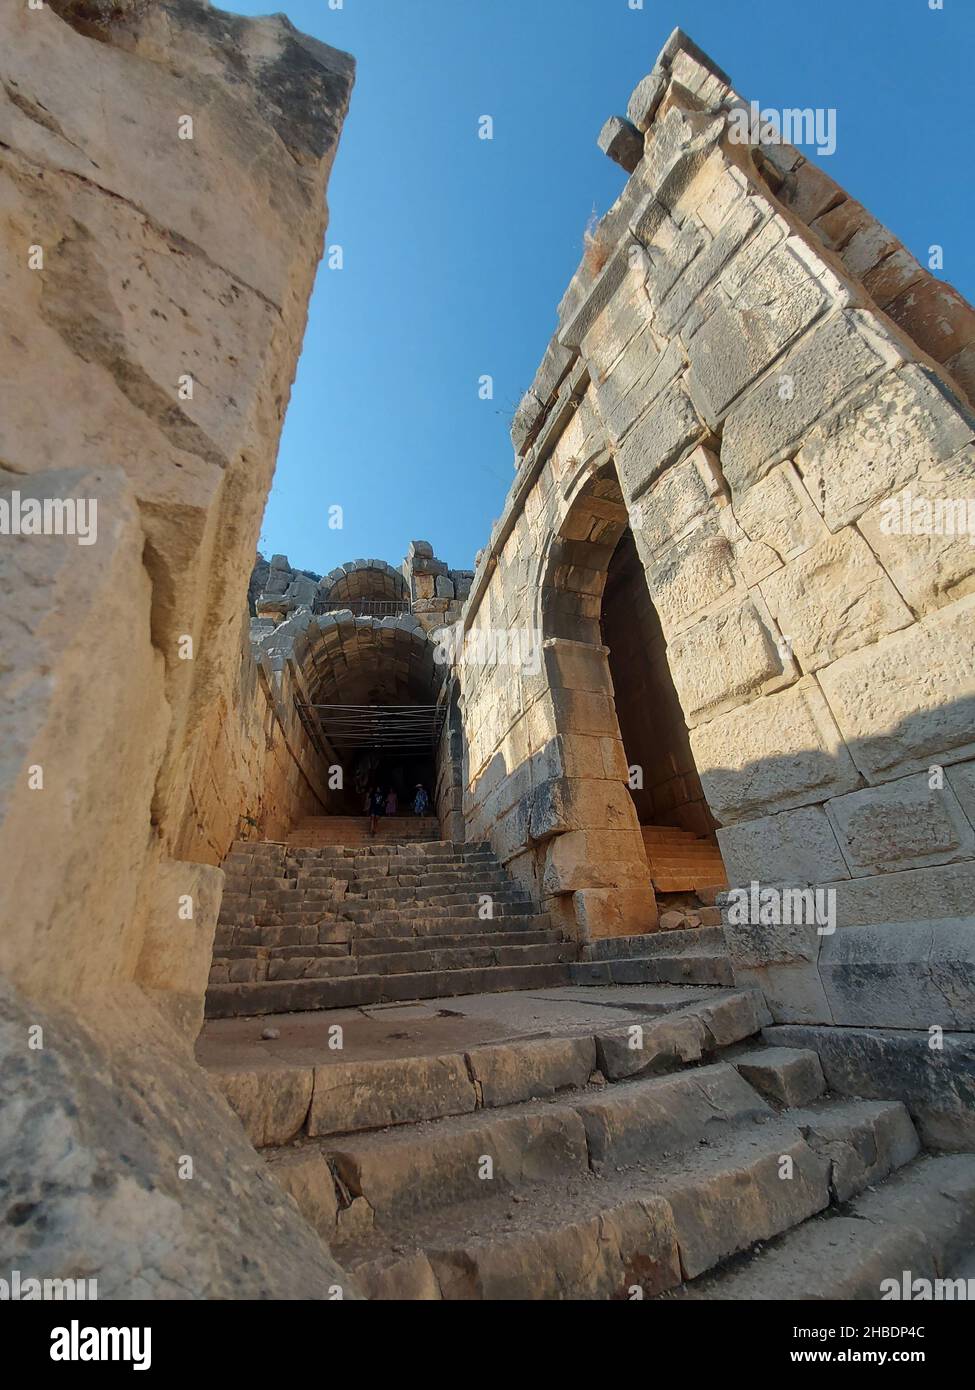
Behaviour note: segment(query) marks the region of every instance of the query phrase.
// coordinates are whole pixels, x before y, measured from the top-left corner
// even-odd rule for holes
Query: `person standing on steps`
[[[378,818],[384,814],[386,799],[383,789],[378,784],[371,793],[370,810],[370,826],[369,833],[374,836],[377,830]]]
[[[413,811],[416,816],[425,816],[429,808],[429,797],[422,783],[417,783],[415,789],[413,801]]]
[[[398,815],[398,797],[395,788],[391,786],[386,797],[385,806],[385,815],[388,817]]]

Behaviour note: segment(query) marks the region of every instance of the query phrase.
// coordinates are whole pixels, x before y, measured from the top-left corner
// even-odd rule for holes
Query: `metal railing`
[[[354,616],[395,616],[412,611],[409,600],[360,599],[330,600],[324,603],[321,608],[321,612],[351,611]]]

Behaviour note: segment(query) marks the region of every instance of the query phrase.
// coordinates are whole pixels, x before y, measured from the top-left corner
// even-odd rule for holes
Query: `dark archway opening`
[[[641,825],[654,885],[659,894],[684,894],[724,885],[725,876],[715,835],[716,822],[710,812],[694,760],[688,730],[669,666],[666,642],[631,530],[626,527],[610,559],[601,603],[600,626],[603,644],[609,648],[609,666],[614,689],[616,710],[627,762],[631,770],[630,790]]]

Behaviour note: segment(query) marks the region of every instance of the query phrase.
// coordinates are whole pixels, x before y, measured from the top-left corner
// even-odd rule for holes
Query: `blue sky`
[[[938,12],[925,0],[787,0],[770,6],[758,0],[644,0],[642,11],[629,9],[630,0],[344,0],[340,10],[323,0],[285,0],[278,5],[297,27],[356,56],[357,82],[330,189],[329,244],[343,247],[343,269],[320,269],[262,534],[263,550],[287,554],[293,565],[322,572],[345,560],[374,555],[397,564],[411,539],[426,539],[453,568],[471,568],[514,477],[508,423],[554,329],[556,306],[579,260],[585,223],[613,203],[626,178],[594,145],[604,118],[619,112],[677,23],[731,74],[739,91],[765,106],[836,107],[838,147],[823,166],[924,261],[933,242],[944,246],[944,278],[975,299],[972,217],[972,65],[975,54],[975,2],[947,0]],[[268,12],[268,4],[229,0],[225,8],[252,15]],[[488,113],[494,120],[494,140],[477,139],[478,118]],[[481,374],[494,377],[494,400],[477,398]],[[328,529],[328,508],[343,507],[343,529]]]

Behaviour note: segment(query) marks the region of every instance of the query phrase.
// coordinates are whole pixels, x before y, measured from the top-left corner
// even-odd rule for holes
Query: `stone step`
[[[329,1055],[328,1065],[293,1066],[283,1063],[253,1071],[221,1067],[211,1072],[241,1119],[254,1145],[288,1144],[302,1132],[315,1136],[383,1128],[540,1099],[567,1088],[578,1090],[586,1085],[596,1066],[606,1083],[671,1073],[709,1058],[758,1034],[765,1017],[755,990],[702,992],[689,1003],[628,1023],[567,1036],[519,1038],[500,1043],[481,1043],[461,1053],[344,1061]]]
[[[576,958],[578,947],[570,943],[499,946],[492,945],[363,956],[353,955],[294,955],[288,958],[214,959],[209,982],[216,984],[235,982],[335,980],[367,975],[395,976],[402,974],[461,971],[499,966],[530,966],[572,961]]]
[[[331,945],[353,942],[362,943],[382,939],[393,939],[410,942],[415,939],[446,936],[470,936],[494,932],[519,935],[550,929],[551,921],[549,914],[502,914],[496,919],[483,919],[475,915],[440,914],[433,916],[412,916],[408,913],[388,914],[357,914],[357,921],[331,914],[295,914],[310,920],[297,922],[285,921],[252,925],[223,922],[217,928],[217,944],[274,948],[317,943]]]
[[[206,1016],[211,1019],[347,1008],[386,1002],[398,1002],[451,997],[455,995],[557,987],[571,983],[568,963],[516,966],[489,966],[472,969],[383,976],[378,974],[338,979],[283,982],[216,984],[207,989]]]
[[[438,1123],[329,1140],[324,1148],[330,1166],[351,1193],[365,1198],[383,1227],[393,1231],[445,1206],[475,1203],[501,1192],[517,1193],[532,1183],[578,1177],[693,1148],[731,1121],[773,1116],[767,1104],[729,1065],[721,1063],[667,1077],[624,1082],[600,1092],[562,1102],[530,1103],[443,1120]],[[491,1175],[485,1176],[483,1158],[491,1159]]]
[[[706,1273],[758,1243],[774,1239],[825,1210],[836,1200],[830,1181],[835,1147],[854,1154],[864,1132],[872,1135],[870,1156],[860,1155],[857,1190],[879,1181],[917,1154],[917,1138],[905,1109],[899,1102],[832,1102],[802,1116],[763,1114],[760,1099],[738,1094],[720,1065],[639,1088],[657,1091],[661,1129],[645,1128],[646,1146],[639,1151],[639,1128],[612,1129],[608,1163],[587,1167],[582,1135],[562,1118],[559,1105],[507,1117],[509,1129],[479,1136],[483,1146],[478,1156],[447,1144],[440,1153],[445,1179],[438,1196],[424,1166],[411,1168],[409,1177],[391,1165],[378,1174],[364,1144],[328,1149],[348,1193],[357,1198],[368,1188],[379,1203],[372,1238],[337,1242],[337,1255],[369,1296],[428,1296],[455,1299],[631,1299],[636,1289],[652,1298]],[[686,1077],[714,1073],[707,1083],[718,1104],[717,1112],[691,1098]],[[482,1165],[484,1156],[495,1156],[495,1179],[472,1186],[467,1168]],[[466,1127],[462,1119],[428,1126],[433,1131]],[[589,1122],[593,1131],[598,1149],[605,1132]],[[640,1151],[639,1162],[612,1161]],[[429,1194],[434,1207],[425,1210],[420,1200]],[[782,1177],[784,1160],[789,1160],[789,1180]]]
[[[655,873],[651,875],[653,884],[658,892],[693,892],[697,893],[726,891],[729,885],[727,879],[724,875],[717,881],[713,875],[700,875],[695,872],[681,871],[674,873]]]
[[[834,1211],[807,1222],[755,1252],[748,1260],[684,1286],[670,1297],[708,1300],[877,1301],[899,1289],[899,1298],[908,1298],[904,1278],[933,1281],[950,1275],[975,1244],[975,1154],[960,1153],[941,1156],[921,1156],[893,1175],[879,1189],[860,1194],[840,1213]]]
[[[722,928],[718,927],[701,927],[691,930],[679,930],[667,932],[653,932],[642,935],[608,938],[592,942],[590,952],[592,960],[606,960],[678,954],[689,951],[720,955],[726,950]]]
[[[730,960],[725,953],[705,951],[688,950],[669,953],[660,952],[640,957],[578,962],[571,967],[573,984],[589,985],[659,983],[731,986],[735,982]]]

